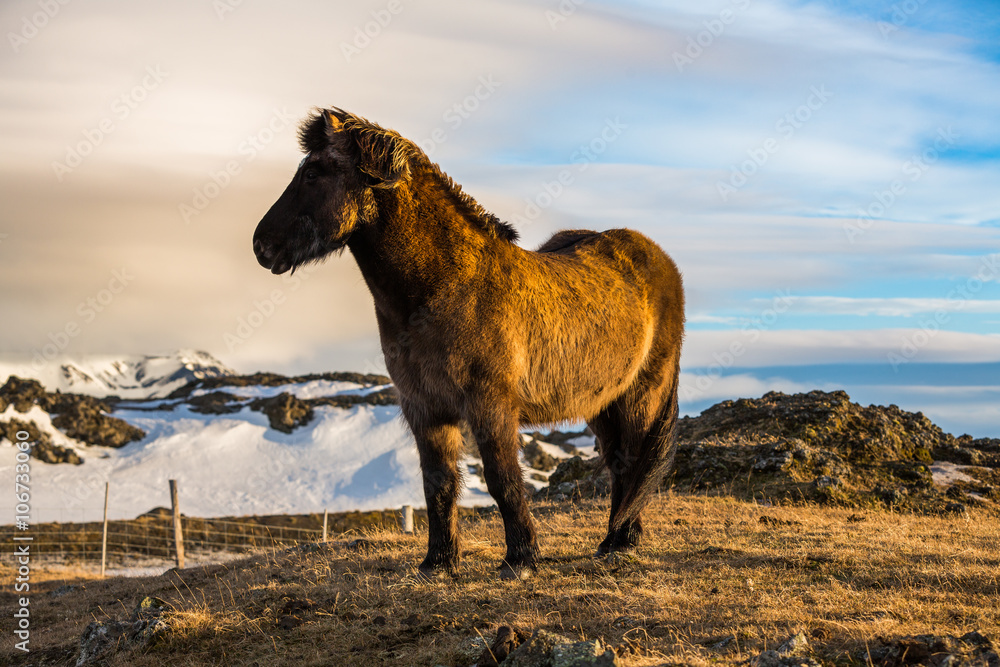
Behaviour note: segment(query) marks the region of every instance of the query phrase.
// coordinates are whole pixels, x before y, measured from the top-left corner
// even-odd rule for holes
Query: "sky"
[[[206,350],[240,372],[382,371],[371,298],[349,253],[288,277],[275,277],[258,266],[249,245],[254,226],[289,181],[301,156],[294,137],[297,124],[313,107],[338,106],[392,128],[417,143],[485,207],[518,227],[524,247],[536,247],[558,229],[631,227],[649,235],[673,257],[685,276],[688,324],[683,357],[682,410],[691,415],[720,400],[784,391],[846,389],[855,400],[923,411],[948,431],[1000,438],[1000,62],[1000,14],[996,2],[727,0],[363,1],[350,3],[207,0],[173,2],[10,0],[0,5],[0,195],[0,357],[42,364],[94,354],[158,353],[186,347]]]

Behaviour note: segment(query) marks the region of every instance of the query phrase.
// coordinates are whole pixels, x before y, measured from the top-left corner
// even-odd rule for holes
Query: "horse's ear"
[[[343,125],[342,120],[335,115],[333,111],[329,110],[325,110],[323,113],[324,123],[328,132],[335,132],[341,129]]]
[[[405,178],[409,172],[408,153],[404,140],[385,131],[371,131],[360,128],[352,133],[359,151],[359,160],[358,167],[369,187],[384,188],[392,188]]]

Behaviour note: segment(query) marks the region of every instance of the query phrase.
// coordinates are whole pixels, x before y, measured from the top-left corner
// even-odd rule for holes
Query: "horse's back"
[[[565,230],[558,232],[536,250],[539,254],[576,260],[590,271],[601,273],[607,271],[617,274],[623,282],[644,292],[650,300],[661,301],[674,315],[683,313],[683,293],[680,274],[675,264],[663,249],[645,235],[630,229],[612,229],[602,232],[587,230]]]

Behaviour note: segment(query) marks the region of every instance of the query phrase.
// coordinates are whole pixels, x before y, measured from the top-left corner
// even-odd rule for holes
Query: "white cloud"
[[[956,291],[951,298],[863,298],[820,296],[795,296],[794,301],[794,309],[797,314],[812,313],[866,316],[903,317],[940,313],[949,315],[956,313],[1000,313],[1000,300],[972,299],[965,299]],[[752,303],[758,307],[767,307],[770,301],[755,299]]]
[[[818,330],[764,330],[766,325],[731,331],[688,331],[684,343],[682,365],[687,369],[717,367],[721,369],[847,363],[869,363],[892,364],[943,362],[1000,362],[1000,334],[987,335],[941,330],[935,331],[922,328],[838,331]]]

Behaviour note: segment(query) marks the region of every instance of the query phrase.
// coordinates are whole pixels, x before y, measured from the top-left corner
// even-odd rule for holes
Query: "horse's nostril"
[[[265,254],[265,246],[263,242],[259,239],[254,239],[253,244],[253,249],[256,255],[260,256]]]

